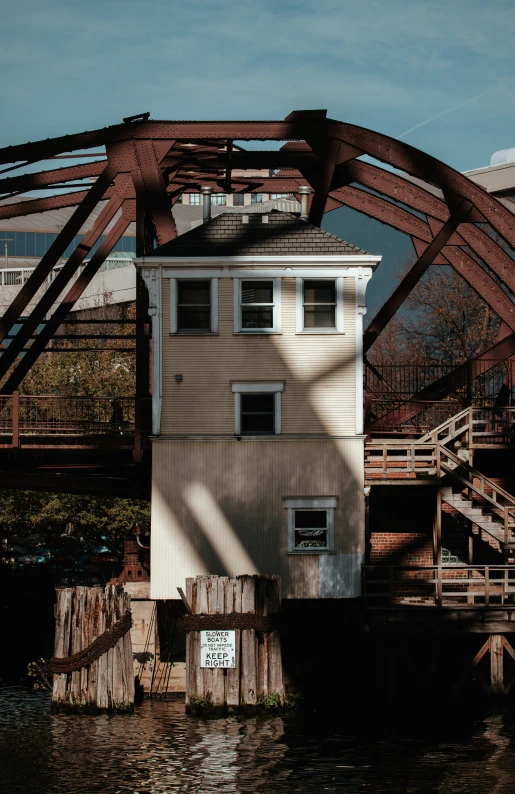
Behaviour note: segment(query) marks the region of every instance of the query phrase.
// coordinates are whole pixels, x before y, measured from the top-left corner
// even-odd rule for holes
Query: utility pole
[[[8,266],[8,242],[13,241],[14,241],[14,238],[0,238],[0,242],[4,242],[4,250],[5,264],[5,268],[9,267]]]

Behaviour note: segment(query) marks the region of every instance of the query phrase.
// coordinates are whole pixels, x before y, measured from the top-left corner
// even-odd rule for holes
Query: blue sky
[[[403,135],[406,141],[437,156],[460,170],[487,165],[494,150],[515,145],[514,61],[515,13],[512,0],[283,0],[49,0],[1,0],[0,46],[2,120],[0,146],[113,124],[127,115],[149,110],[153,118],[282,118],[292,109],[325,107],[332,117],[377,129],[393,136]]]
[[[1,127],[0,146],[82,131],[120,122],[123,117],[150,110],[153,119],[280,119],[293,109],[327,108],[329,116],[384,132],[431,153],[461,171],[488,165],[493,151],[515,146],[515,0],[299,0],[45,0],[0,0]],[[395,285],[399,268],[413,252],[410,239],[346,208],[325,215],[324,227],[373,253],[383,253],[383,261],[369,288],[369,312],[375,311]]]

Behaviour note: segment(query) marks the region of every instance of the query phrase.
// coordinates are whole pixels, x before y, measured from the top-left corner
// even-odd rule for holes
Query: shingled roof
[[[245,214],[225,212],[154,250],[151,257],[165,257],[267,256],[278,255],[282,256],[335,255],[367,255],[365,251],[319,228],[301,220],[298,216],[283,212],[273,211],[268,214]]]

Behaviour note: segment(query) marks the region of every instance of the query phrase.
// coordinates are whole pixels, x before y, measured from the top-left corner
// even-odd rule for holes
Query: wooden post
[[[235,649],[235,668],[201,668],[201,630],[188,630],[186,636],[186,710],[257,707],[264,698],[271,697],[278,706],[284,702],[284,689],[281,650],[279,631],[275,624],[270,623],[266,631],[252,626],[252,618],[277,616],[280,610],[280,581],[278,576],[241,576],[234,579],[215,576],[200,576],[186,580],[186,599],[194,616],[220,616],[220,631],[230,627],[230,615],[249,615],[248,627],[234,620]],[[210,620],[210,630],[216,630],[216,620]]]
[[[503,656],[504,646],[503,635],[496,634],[490,636],[490,665],[491,681],[490,690],[492,695],[500,695],[505,694],[504,681]]]
[[[82,711],[94,714],[100,710],[115,711],[131,711],[134,701],[134,680],[132,650],[130,631],[117,640],[115,645],[95,660],[71,672],[54,675],[52,698],[52,706],[54,711]],[[56,622],[54,657],[58,659],[69,657],[87,648],[108,629],[112,628],[130,608],[130,597],[120,586],[108,586],[103,590],[99,588],[77,587],[58,590],[55,612]]]
[[[12,448],[19,448],[19,398],[20,396],[18,391],[14,391],[12,395]]]
[[[438,566],[442,564],[442,539],[441,535],[442,527],[442,496],[440,487],[438,487],[436,493],[436,501],[434,518],[433,523],[433,547],[434,565]]]

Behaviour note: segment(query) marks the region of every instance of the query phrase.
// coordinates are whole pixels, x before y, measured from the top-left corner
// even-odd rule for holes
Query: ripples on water
[[[515,794],[515,724],[511,714],[493,714],[462,729],[454,736],[446,723],[423,738],[380,735],[371,718],[369,727],[356,733],[328,726],[324,720],[271,717],[204,720],[185,716],[182,703],[147,701],[138,707],[134,716],[88,717],[50,715],[48,695],[14,688],[0,689],[0,792],[7,794],[126,794],[237,794],[241,792],[353,794],[357,792],[404,794]]]

